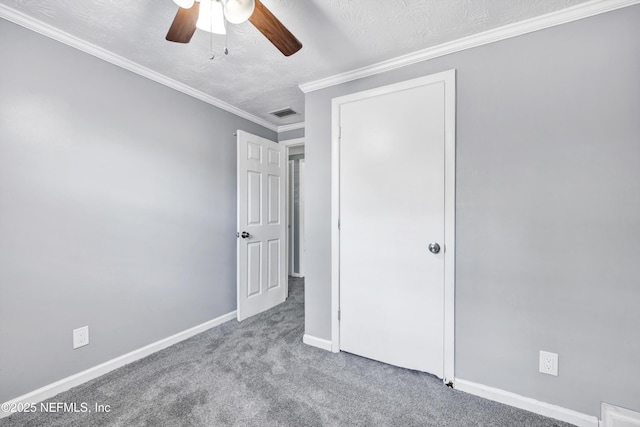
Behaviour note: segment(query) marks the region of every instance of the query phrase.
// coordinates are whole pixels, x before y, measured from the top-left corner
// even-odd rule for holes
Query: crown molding
[[[278,133],[295,130],[299,129],[303,129],[305,126],[305,121],[286,125],[284,125],[278,126],[277,131]]]
[[[278,131],[278,126],[214,97],[129,60],[110,51],[90,43],[5,5],[0,4],[0,17],[62,43],[115,65],[202,101],[257,124],[273,131]]]
[[[301,84],[298,87],[305,93],[311,92],[354,80],[382,73],[457,52],[511,38],[555,26],[589,17],[640,3],[640,0],[592,0],[581,4],[526,20],[507,25],[404,55],[388,60],[329,77]]]

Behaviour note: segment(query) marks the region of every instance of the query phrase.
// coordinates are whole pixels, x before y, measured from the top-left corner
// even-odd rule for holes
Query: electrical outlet
[[[90,327],[86,326],[73,330],[73,348],[76,349],[85,346],[89,344],[89,328]]]
[[[558,354],[544,351],[540,351],[539,362],[539,372],[550,375],[558,376]]]

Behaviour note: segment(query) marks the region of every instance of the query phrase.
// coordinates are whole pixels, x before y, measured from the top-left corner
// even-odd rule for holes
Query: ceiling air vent
[[[269,114],[275,115],[279,118],[284,118],[289,116],[298,114],[297,112],[288,107],[285,108],[273,111],[272,110]]]

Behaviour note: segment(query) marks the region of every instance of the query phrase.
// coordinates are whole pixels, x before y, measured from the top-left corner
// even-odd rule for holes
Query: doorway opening
[[[285,147],[285,157],[287,160],[287,177],[286,181],[287,207],[287,253],[288,275],[293,277],[300,278],[304,277],[304,187],[305,165],[305,155],[304,138],[297,138],[279,142]]]

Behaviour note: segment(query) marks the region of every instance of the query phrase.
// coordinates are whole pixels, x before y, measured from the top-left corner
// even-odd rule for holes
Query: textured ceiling
[[[291,57],[285,57],[262,36],[249,22],[230,26],[228,37],[229,55],[223,56],[224,36],[213,35],[214,60],[209,59],[211,38],[209,33],[197,30],[190,44],[167,43],[164,38],[177,10],[172,0],[2,0],[4,5],[223,101],[278,126],[304,121],[304,97],[297,85],[328,77],[467,36],[562,9],[586,1],[577,0],[261,0],[303,43],[303,49]],[[301,114],[282,119],[272,116],[267,112],[289,106]]]

